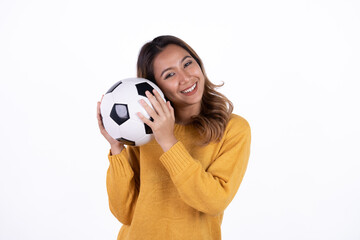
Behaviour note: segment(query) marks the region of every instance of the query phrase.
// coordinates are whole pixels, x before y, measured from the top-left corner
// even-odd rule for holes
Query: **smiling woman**
[[[233,109],[232,103],[222,94],[215,89],[222,85],[216,85],[211,82],[206,75],[202,61],[195,51],[186,43],[182,40],[173,36],[160,36],[144,45],[140,52],[137,65],[137,73],[138,77],[146,78],[158,85],[162,90],[166,92],[166,96],[175,107],[175,111],[176,121],[183,124],[192,123],[203,138],[202,139],[204,144],[221,139],[225,128]],[[171,98],[173,91],[167,92],[166,90],[171,87],[176,91],[180,91],[179,97],[183,94],[182,98],[178,98],[181,102]],[[186,104],[190,101],[197,102],[195,106]],[[157,71],[161,71],[160,75]],[[185,98],[190,96],[192,98]]]
[[[249,158],[251,137],[250,126],[245,119],[232,113],[232,104],[226,97],[215,90],[217,86],[211,83],[205,73],[202,62],[193,49],[180,39],[172,36],[160,36],[143,46],[140,52],[137,65],[138,77],[145,78],[156,83],[166,96],[167,100],[163,100],[157,91],[145,92],[153,108],[142,101],[141,104],[152,118],[151,121],[138,112],[139,118],[152,129],[155,139],[149,143],[138,147],[125,147],[110,137],[103,128],[100,113],[97,114],[101,132],[111,145],[109,157],[110,164],[107,175],[107,186],[110,209],[114,216],[123,224],[117,239],[215,239],[221,239],[221,225],[224,211],[234,197],[244,176]]]

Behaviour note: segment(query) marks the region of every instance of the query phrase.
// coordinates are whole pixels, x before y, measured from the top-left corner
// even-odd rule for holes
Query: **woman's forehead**
[[[185,56],[190,56],[190,55],[186,50],[179,46],[172,44],[164,48],[164,50],[155,57],[154,62],[154,70],[156,70],[156,68],[167,67],[171,67],[176,65],[177,64],[181,63],[181,62]]]

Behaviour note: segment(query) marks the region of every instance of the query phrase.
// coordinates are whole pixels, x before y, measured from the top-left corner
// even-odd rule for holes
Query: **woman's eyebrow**
[[[186,60],[187,58],[191,58],[192,57],[188,55],[184,57],[181,61],[182,62]]]
[[[165,68],[167,69],[163,70],[160,76],[161,78],[163,74],[167,71],[171,69],[173,67],[168,67],[170,68]],[[181,61],[181,63],[184,62],[187,58],[191,58],[192,57],[188,55],[184,57]]]
[[[167,69],[163,70],[160,76],[161,78],[163,74],[167,71],[171,69],[171,67],[168,67],[170,68],[165,68]]]

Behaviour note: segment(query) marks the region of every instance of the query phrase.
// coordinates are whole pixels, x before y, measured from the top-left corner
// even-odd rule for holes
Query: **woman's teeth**
[[[180,91],[183,93],[188,93],[194,90],[197,84],[196,82],[192,87],[186,90]]]

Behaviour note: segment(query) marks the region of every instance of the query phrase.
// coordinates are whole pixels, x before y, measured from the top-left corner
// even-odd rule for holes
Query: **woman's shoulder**
[[[243,117],[239,115],[232,113],[230,116],[229,122],[228,123],[228,127],[245,128],[243,129],[250,128],[250,125],[248,121]]]
[[[221,140],[222,147],[223,146],[225,146],[233,148],[241,147],[243,145],[238,143],[244,143],[244,141],[250,141],[251,137],[251,131],[249,123],[245,118],[239,115],[235,114],[231,114],[223,136]]]
[[[229,136],[234,135],[238,135],[240,137],[239,135],[247,134],[250,134],[251,131],[249,122],[243,117],[239,115],[232,113],[231,115],[225,131],[225,134]]]

